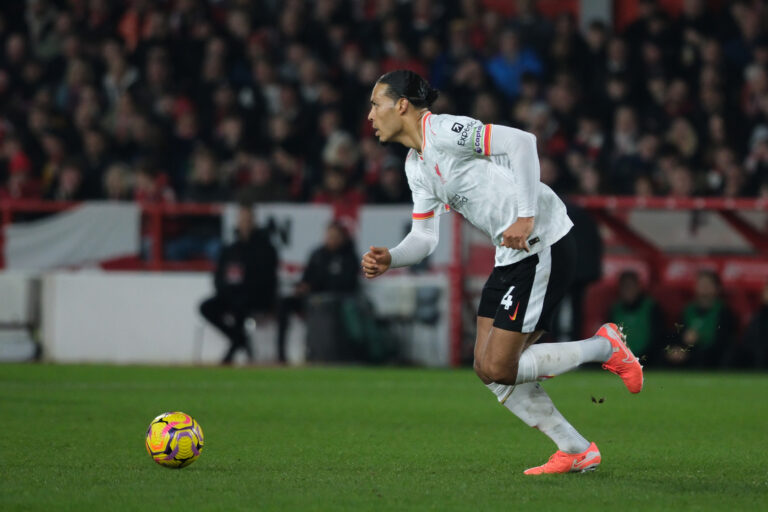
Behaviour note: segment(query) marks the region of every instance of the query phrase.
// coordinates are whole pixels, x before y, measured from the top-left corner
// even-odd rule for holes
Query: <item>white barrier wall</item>
[[[60,362],[169,363],[197,363],[198,356],[195,344],[201,322],[198,310],[199,303],[213,292],[210,275],[193,273],[157,274],[134,272],[83,272],[79,273],[56,273],[45,275],[42,282],[43,353],[46,360]],[[218,334],[208,333],[201,358],[202,362],[216,362],[226,348],[226,343]]]
[[[31,328],[37,320],[38,314],[37,280],[33,275],[22,272],[11,271],[9,272],[0,272],[0,361],[25,361],[33,358],[36,351],[36,346],[32,338],[33,332]]]
[[[34,276],[30,273],[10,271],[12,272],[0,272],[0,326],[7,325],[23,325],[30,324],[34,321],[35,313],[34,280]]]
[[[213,293],[212,279],[209,273],[76,272],[46,274],[42,279],[43,356],[49,362],[176,364],[218,363],[228,346],[226,340],[202,319],[198,311],[199,303]],[[388,275],[367,285],[366,290],[379,316],[387,322],[393,336],[401,341],[400,353],[410,362],[441,367],[449,364],[448,319],[449,281],[443,274],[415,275]],[[253,336],[258,362],[273,362],[276,358],[276,326],[274,320],[258,327]],[[288,333],[286,350],[289,363],[303,363],[306,351],[306,328],[301,320],[294,316]],[[421,319],[413,317],[417,308],[433,316]]]

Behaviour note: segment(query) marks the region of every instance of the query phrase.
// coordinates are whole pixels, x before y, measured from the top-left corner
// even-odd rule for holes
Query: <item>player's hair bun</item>
[[[377,83],[383,83],[389,86],[387,94],[394,99],[404,98],[408,99],[411,104],[419,108],[429,108],[439,95],[439,91],[431,86],[423,77],[409,70],[395,70],[384,75],[377,80]]]
[[[429,87],[429,89],[425,97],[425,102],[426,100],[427,105],[431,106],[438,98],[439,96],[439,92],[438,90],[431,87]]]

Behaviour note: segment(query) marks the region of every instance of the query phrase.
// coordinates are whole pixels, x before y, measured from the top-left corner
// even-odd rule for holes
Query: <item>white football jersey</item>
[[[423,144],[421,154],[411,149],[406,159],[405,170],[414,201],[413,220],[427,219],[446,211],[448,207],[463,215],[466,219],[489,236],[496,247],[495,266],[509,265],[537,253],[556,242],[566,234],[573,225],[560,198],[546,185],[539,181],[538,158],[534,146],[531,150],[531,133],[504,127],[505,140],[494,140],[492,148],[493,125],[485,125],[469,116],[437,115],[427,112],[422,119]],[[525,217],[535,215],[534,229],[529,238],[530,252],[502,247],[502,233],[521,216]],[[521,167],[526,165],[536,166],[535,170],[528,169],[524,172],[535,172],[536,179],[533,204],[528,204],[530,197],[519,197]]]

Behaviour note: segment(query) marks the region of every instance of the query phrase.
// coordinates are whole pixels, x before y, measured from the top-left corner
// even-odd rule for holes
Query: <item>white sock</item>
[[[555,442],[559,450],[568,453],[580,453],[586,451],[590,444],[562,415],[555,407],[547,394],[537,381],[513,386],[506,386],[493,383],[486,385],[495,395],[502,388],[513,388],[503,403],[505,407],[529,426],[537,428]]]
[[[606,362],[612,354],[612,348],[610,343],[606,338],[595,336],[586,340],[573,342],[549,343],[531,346],[522,353],[518,365],[516,384],[531,382],[561,374],[574,369],[585,362]]]

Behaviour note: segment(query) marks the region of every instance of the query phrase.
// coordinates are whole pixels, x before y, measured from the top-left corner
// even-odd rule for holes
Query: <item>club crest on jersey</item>
[[[449,201],[449,205],[452,209],[460,212],[463,206],[468,202],[468,198],[459,194],[455,194]]]

